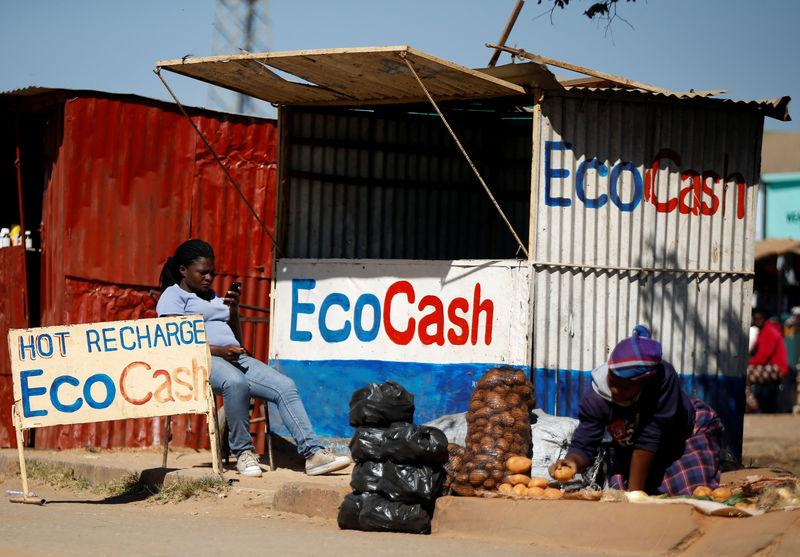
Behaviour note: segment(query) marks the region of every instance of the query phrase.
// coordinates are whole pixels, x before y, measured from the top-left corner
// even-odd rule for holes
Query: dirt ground
[[[87,533],[79,534],[84,525],[99,544],[103,536],[97,537],[97,524],[124,524],[142,521],[139,527],[143,530],[159,528],[161,524],[183,525],[232,521],[245,537],[276,528],[275,532],[289,531],[327,543],[372,543],[372,534],[339,530],[335,520],[276,511],[271,507],[275,490],[285,482],[314,480],[305,476],[297,463],[280,462],[281,465],[293,465],[265,474],[263,478],[243,478],[234,473],[225,474],[233,482],[228,493],[208,493],[177,503],[156,503],[143,497],[105,498],[88,491],[61,489],[32,480],[30,487],[38,496],[48,500],[48,509],[39,514],[30,512],[31,505],[6,505],[4,514],[7,528],[24,515],[40,516],[57,508],[61,517],[75,515],[83,520],[68,528],[64,523],[63,537],[75,536],[74,543],[80,543]],[[743,461],[744,466],[782,470],[800,477],[800,416],[784,415],[749,415],[744,418]],[[430,551],[433,543],[441,544],[441,554],[449,554],[453,551],[468,555],[471,542],[465,538],[434,541],[435,536],[413,541],[422,544],[417,550]],[[351,469],[347,469],[332,477],[323,480],[326,484],[347,488]],[[20,490],[19,476],[8,474],[0,477],[0,488],[6,490]],[[58,546],[51,548],[42,540],[32,555],[60,554]],[[573,554],[565,548],[536,546],[536,550],[554,555]],[[745,519],[747,528],[758,530],[765,516]],[[409,543],[407,536],[395,538],[397,553]],[[170,457],[174,466],[180,466],[185,457],[178,452]],[[141,457],[151,459],[158,449],[139,450]],[[114,458],[113,452],[101,455],[87,453],[85,458]],[[379,548],[391,538],[376,536],[375,542]],[[159,550],[142,547],[142,554],[157,555]],[[195,532],[185,531],[185,536],[202,536],[202,527]],[[365,544],[357,554],[375,554]],[[199,554],[209,554],[210,546],[200,546]],[[702,528],[708,516],[694,519]],[[517,554],[523,554],[534,548],[529,546]],[[10,545],[0,544],[0,548],[13,549]],[[9,555],[30,554],[12,551]],[[221,539],[219,549],[224,550],[225,545]],[[24,520],[17,527],[26,528]],[[57,528],[60,519],[51,525]],[[590,549],[583,554],[594,554]],[[123,535],[117,529],[116,536]]]
[[[785,470],[800,478],[800,416],[789,414],[751,414],[744,417],[744,427],[742,465],[749,467],[775,468]]]

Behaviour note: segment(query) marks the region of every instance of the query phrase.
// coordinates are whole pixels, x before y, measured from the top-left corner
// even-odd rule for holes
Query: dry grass
[[[212,476],[194,480],[181,479],[162,485],[150,485],[142,482],[138,476],[132,473],[115,480],[98,484],[94,484],[76,474],[73,468],[61,465],[56,465],[36,460],[29,460],[26,465],[29,479],[45,483],[58,488],[76,491],[88,491],[107,498],[120,498],[143,499],[159,503],[177,503],[195,497],[210,495],[225,495],[230,489],[230,483],[222,477]]]

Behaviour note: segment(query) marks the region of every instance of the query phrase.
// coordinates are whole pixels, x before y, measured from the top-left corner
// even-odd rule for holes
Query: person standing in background
[[[779,411],[779,395],[782,382],[788,375],[788,367],[787,354],[782,327],[777,323],[770,320],[768,311],[762,308],[755,308],[752,313],[752,323],[759,331],[748,365],[748,382],[758,404],[758,410],[763,413],[774,413]]]

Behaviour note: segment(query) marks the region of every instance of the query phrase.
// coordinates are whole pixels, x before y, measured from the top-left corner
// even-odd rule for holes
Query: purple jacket
[[[686,439],[691,435],[694,425],[694,410],[689,396],[681,389],[679,378],[672,365],[664,360],[660,368],[644,387],[637,398],[629,406],[623,406],[611,401],[606,379],[608,371],[605,364],[592,371],[592,387],[583,395],[579,407],[579,425],[575,431],[569,451],[581,455],[587,464],[592,462],[607,430],[616,448],[624,453],[636,448],[655,452],[657,464],[667,465],[682,455]],[[656,464],[655,469],[663,467]]]

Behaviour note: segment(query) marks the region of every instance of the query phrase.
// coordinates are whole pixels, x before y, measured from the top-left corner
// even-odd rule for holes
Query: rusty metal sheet
[[[13,328],[24,328],[29,326],[29,319],[25,288],[19,287],[26,284],[26,278],[23,273],[24,265],[23,259],[26,255],[25,247],[20,246],[0,248],[0,290],[3,294],[0,304],[0,331],[7,331]],[[13,405],[14,401],[9,349],[5,338],[1,338],[0,346],[0,446],[7,447],[16,447],[16,433],[8,410]]]
[[[191,237],[202,237],[213,244],[217,252],[218,288],[224,288],[233,277],[244,282],[242,303],[263,308],[269,308],[269,282],[272,264],[272,244],[187,121],[174,105],[137,97],[81,91],[68,96],[59,91],[36,96],[32,110],[48,110],[45,173],[48,179],[43,201],[41,320],[42,326],[154,317],[154,304],[148,292],[157,286],[160,269],[179,243]],[[192,117],[271,233],[274,222],[276,166],[276,126],[274,121],[189,108]],[[162,443],[164,427],[162,418],[142,419],[40,428],[35,431],[35,446],[42,448],[144,446]],[[180,416],[173,421],[172,443],[196,448],[209,445],[204,423],[194,417]],[[268,312],[242,312],[262,320],[243,324],[245,337],[254,356],[267,359]],[[0,414],[0,426],[14,433],[9,417]],[[7,386],[0,377],[0,393],[11,389],[10,376]]]

